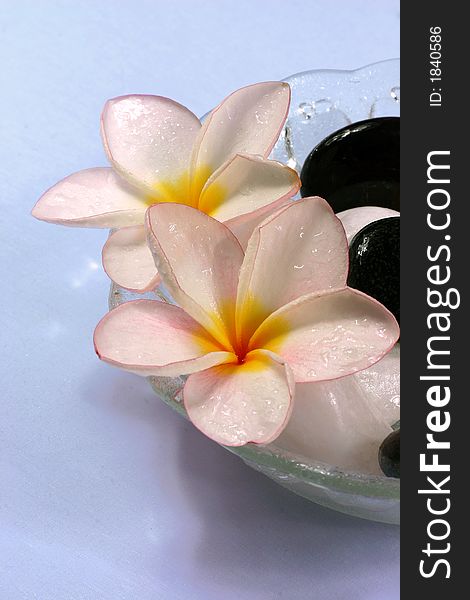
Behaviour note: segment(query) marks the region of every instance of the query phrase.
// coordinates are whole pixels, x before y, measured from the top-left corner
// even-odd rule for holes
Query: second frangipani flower
[[[43,220],[70,226],[116,228],[103,249],[103,264],[109,276],[121,286],[138,291],[153,289],[159,281],[154,262],[147,246],[144,225],[145,211],[154,204],[172,202],[194,207],[226,223],[244,246],[256,224],[299,190],[300,182],[295,171],[274,161],[267,160],[285,121],[290,101],[290,88],[286,83],[264,82],[243,88],[233,93],[209,114],[203,125],[193,113],[181,105],[167,98],[145,95],[124,96],[108,101],[102,113],[101,131],[106,152],[113,168],[88,169],[74,174],[55,185],[43,195],[33,210],[33,215]]]
[[[155,204],[146,214],[149,241],[159,273],[178,306],[150,300],[136,300],[116,308],[102,319],[95,331],[95,347],[100,359],[125,369],[146,376],[164,376],[189,375],[183,391],[184,404],[191,421],[207,435],[222,444],[236,446],[250,442],[268,443],[280,434],[290,416],[296,383],[335,379],[366,368],[381,358],[395,344],[400,331],[393,315],[375,300],[346,286],[348,266],[348,247],[343,227],[326,202],[319,198],[307,198],[282,208],[255,228],[245,252],[228,227],[194,208],[177,204]]]

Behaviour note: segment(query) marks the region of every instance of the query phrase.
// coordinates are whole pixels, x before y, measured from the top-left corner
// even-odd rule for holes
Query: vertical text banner
[[[402,380],[401,403],[401,472],[402,476],[401,499],[401,580],[402,598],[450,599],[460,598],[470,571],[465,565],[469,517],[464,514],[469,502],[466,491],[470,486],[470,432],[468,414],[469,394],[466,388],[470,375],[470,315],[467,310],[470,251],[470,190],[464,188],[464,180],[470,176],[470,151],[466,142],[470,135],[469,60],[470,28],[463,13],[462,3],[430,0],[424,3],[402,2],[401,9],[401,265],[401,376]]]

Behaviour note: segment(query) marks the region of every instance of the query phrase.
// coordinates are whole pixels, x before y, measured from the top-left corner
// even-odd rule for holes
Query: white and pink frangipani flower
[[[346,286],[348,266],[348,247],[343,227],[326,202],[320,198],[307,198],[282,207],[254,229],[245,253],[228,227],[194,208],[172,204],[156,204],[146,213],[149,241],[160,275],[179,307],[152,300],[138,300],[126,303],[108,313],[97,326],[94,339],[97,354],[104,361],[143,376],[164,376],[189,375],[183,391],[185,408],[192,422],[208,436],[223,444],[235,446],[250,442],[267,443],[278,436],[289,419],[296,382],[322,381],[341,377],[366,368],[381,358],[397,342],[399,328],[392,314],[375,300]]]
[[[142,292],[153,288],[160,282],[155,264],[147,245],[144,224],[146,209],[157,203],[179,203],[197,208],[220,221],[226,222],[242,243],[246,243],[255,225],[299,190],[300,182],[295,171],[275,161],[267,160],[285,122],[290,102],[290,89],[287,83],[265,82],[243,88],[231,94],[209,114],[202,126],[198,118],[185,107],[167,98],[148,95],[134,95],[119,97],[106,102],[101,119],[101,130],[104,146],[112,168],[93,168],[78,172],[57,183],[42,196],[31,213],[39,219],[63,225],[117,229],[109,238],[103,249],[103,265],[110,278],[123,287]]]

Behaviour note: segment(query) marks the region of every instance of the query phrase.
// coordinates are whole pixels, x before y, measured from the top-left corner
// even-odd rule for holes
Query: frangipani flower
[[[299,190],[300,182],[296,172],[277,162],[267,160],[284,124],[290,103],[290,89],[287,83],[265,82],[242,88],[229,96],[210,113],[202,126],[198,118],[182,105],[163,97],[147,95],[122,96],[107,102],[102,113],[101,130],[104,146],[112,167],[88,169],[71,175],[48,190],[37,203],[32,214],[39,219],[64,225],[118,229],[109,238],[103,250],[103,265],[109,276],[121,286],[138,291],[153,289],[160,282],[155,264],[147,245],[144,225],[145,213],[149,206],[159,203],[175,202],[194,207],[228,224],[242,243],[246,243],[255,225]]]
[[[223,444],[235,446],[249,442],[266,443],[277,437],[288,421],[292,406],[295,383],[334,379],[359,371],[379,360],[396,342],[400,331],[393,315],[375,300],[346,286],[348,266],[348,247],[343,227],[326,202],[320,198],[307,198],[282,208],[255,228],[244,253],[239,243],[228,227],[194,208],[172,204],[156,204],[147,212],[147,227],[150,246],[163,281],[179,306],[151,300],[138,300],[126,303],[108,313],[97,326],[94,340],[97,354],[104,361],[144,376],[164,376],[189,375],[183,390],[184,405],[192,422],[208,436]]]

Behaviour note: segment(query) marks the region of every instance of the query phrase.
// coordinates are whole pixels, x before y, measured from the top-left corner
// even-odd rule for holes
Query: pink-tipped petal
[[[133,183],[142,183],[147,190],[154,189],[159,192],[158,184],[174,184],[189,168],[191,152],[200,127],[200,121],[191,111],[174,101],[164,97],[148,95],[130,95],[116,98],[108,101],[103,110],[101,122],[103,141],[110,161],[121,174]]]
[[[269,352],[259,350],[249,354],[243,364],[222,365],[189,376],[183,391],[184,405],[193,424],[209,437],[222,444],[230,446],[240,446],[250,442],[267,444],[279,435],[287,423],[291,412],[294,392],[294,382],[288,366],[278,357]]]
[[[180,308],[163,302],[148,300],[136,300],[122,305],[108,313],[97,325],[94,336],[95,349],[100,359],[128,371],[145,376],[174,376],[192,373],[235,360],[233,355],[222,350],[202,327]]]
[[[200,323],[217,339],[227,347],[230,347],[234,325],[235,303],[239,271],[244,255],[238,241],[228,228],[211,217],[198,210],[181,204],[164,203],[153,206],[148,210],[146,223],[149,245],[152,251],[159,274],[175,300],[189,314]]]
[[[248,244],[244,261],[240,273],[237,306],[237,322],[245,337],[253,333],[266,317],[284,305],[303,295],[323,290],[343,288],[346,284],[348,265],[348,247],[343,227],[326,201],[320,198],[306,198],[291,203],[266,219],[254,232]]]
[[[120,227],[137,224],[143,224],[147,206],[137,190],[132,189],[127,182],[114,173],[110,167],[86,169],[73,174],[60,181],[44,193],[32,210],[32,215],[38,219],[57,224],[80,227],[111,228]]]
[[[300,186],[300,181],[296,172],[280,163],[255,156],[238,154],[217,170],[208,180],[201,194],[198,208],[220,221],[224,222],[242,215],[256,211],[266,206],[295,195]]]
[[[360,292],[349,288],[345,288],[328,293],[310,294],[298,299],[283,307],[266,319],[252,338],[250,348],[265,348],[283,357],[291,368],[298,383],[334,379],[357,372],[370,366],[376,362],[393,347],[399,336],[399,327],[393,315],[380,303]]]
[[[364,227],[371,222],[391,217],[399,217],[400,213],[394,210],[382,207],[370,206],[363,206],[349,209],[336,214],[342,223],[345,230],[348,242]]]
[[[111,234],[103,248],[102,255],[103,266],[108,276],[119,286],[133,291],[142,292],[152,290],[159,284],[160,280],[152,254],[147,243],[146,231],[143,225],[119,229]]]
[[[280,209],[289,205],[293,202],[290,198],[280,198],[278,201],[263,207],[251,213],[239,216],[224,222],[224,223],[232,232],[238,240],[243,249],[246,250],[250,238],[257,227],[271,215],[280,210]]]
[[[229,95],[221,104],[212,111],[204,122],[194,146],[193,163],[193,168],[209,168],[214,171],[235,154],[242,153],[260,155],[266,158],[270,153],[279,136],[287,116],[290,102],[290,88],[287,83],[277,82],[264,82],[242,88]]]

